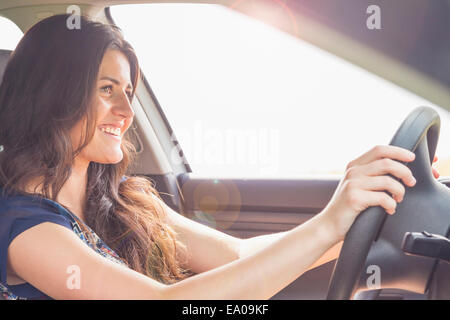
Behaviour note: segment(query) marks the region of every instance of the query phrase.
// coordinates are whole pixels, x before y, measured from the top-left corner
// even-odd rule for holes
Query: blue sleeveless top
[[[38,196],[11,195],[6,198],[3,197],[3,191],[0,186],[0,293],[4,299],[10,300],[25,299],[53,299],[28,283],[16,285],[7,285],[7,254],[8,248],[13,239],[21,233],[30,228],[44,222],[51,222],[65,227],[71,230],[87,245],[106,258],[120,264],[126,265],[115,252],[111,249],[85,224],[74,214],[56,202],[49,199]],[[91,242],[81,227],[82,225],[93,234],[94,241]],[[126,180],[125,176],[122,181]]]

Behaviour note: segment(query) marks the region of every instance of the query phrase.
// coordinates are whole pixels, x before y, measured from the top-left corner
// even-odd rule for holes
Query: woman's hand
[[[405,149],[398,147],[386,145],[380,145],[375,147],[358,158],[350,162],[347,166],[344,177],[340,182],[331,200],[321,214],[325,216],[332,224],[339,240],[343,240],[350,227],[359,213],[372,206],[382,206],[388,214],[394,214],[398,203],[402,201],[405,193],[405,186],[400,182],[387,174],[390,174],[404,183],[407,187],[411,187],[415,185],[416,181],[412,174],[411,170],[400,162],[412,162],[415,158],[415,154]]]

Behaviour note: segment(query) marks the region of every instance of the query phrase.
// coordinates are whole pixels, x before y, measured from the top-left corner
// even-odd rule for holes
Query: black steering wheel
[[[397,131],[389,144],[410,150],[416,154],[415,160],[411,163],[407,163],[417,181],[414,187],[410,188],[405,186],[406,191],[403,201],[397,205],[396,213],[392,216],[388,216],[383,207],[371,207],[360,213],[347,233],[332,275],[327,296],[329,300],[351,299],[358,290],[368,290],[373,289],[367,282],[370,275],[370,266],[376,266],[380,273],[380,286],[375,289],[392,288],[402,289],[424,294],[436,263],[436,259],[405,255],[401,249],[401,244],[405,233],[426,231],[446,236],[450,227],[450,189],[435,179],[432,173],[431,165],[436,150],[440,128],[440,118],[436,111],[428,107],[419,107],[409,114]]]

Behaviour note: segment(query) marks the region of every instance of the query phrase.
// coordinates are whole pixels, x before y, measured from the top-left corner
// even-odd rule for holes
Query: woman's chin
[[[116,164],[123,160],[123,154],[120,150],[120,153],[112,154],[103,158],[104,159],[99,159],[96,162],[104,164]]]

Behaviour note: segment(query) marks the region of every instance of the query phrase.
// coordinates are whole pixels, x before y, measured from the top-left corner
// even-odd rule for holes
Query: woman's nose
[[[134,112],[131,105],[131,102],[126,92],[120,92],[119,96],[115,102],[114,111],[122,116],[126,118],[133,118],[134,116]]]

